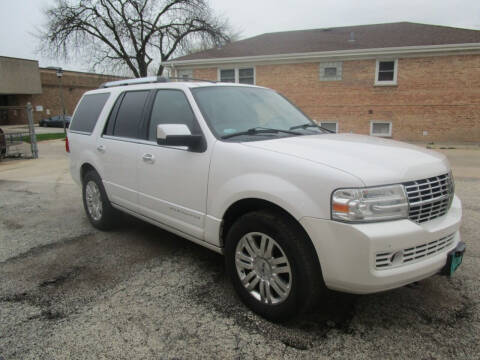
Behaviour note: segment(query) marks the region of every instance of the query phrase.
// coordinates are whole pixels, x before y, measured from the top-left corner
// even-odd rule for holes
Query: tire
[[[90,170],[85,175],[82,180],[82,197],[85,211],[89,220],[94,227],[101,230],[109,230],[114,227],[115,219],[117,212],[112,206],[105,191],[102,180],[96,171]],[[93,200],[89,203],[89,199]],[[98,204],[100,206],[94,206]]]
[[[296,221],[278,211],[255,211],[242,216],[233,224],[227,234],[225,248],[225,258],[226,270],[240,299],[253,311],[271,321],[285,321],[308,311],[317,304],[321,296],[326,290],[317,256],[314,247],[307,235]],[[261,288],[262,280],[258,281],[253,290],[248,290],[241,280],[252,286],[259,276],[263,281],[263,298]],[[266,244],[263,248],[268,250],[267,244],[272,243],[270,252],[261,253],[262,241]],[[250,245],[250,250],[254,252],[259,251],[254,258],[251,254],[246,243]],[[255,250],[251,244],[253,240],[257,246]],[[237,265],[239,261],[244,264]],[[285,256],[287,261],[282,260]],[[276,289],[282,290],[277,293]],[[241,255],[246,255],[247,259]]]

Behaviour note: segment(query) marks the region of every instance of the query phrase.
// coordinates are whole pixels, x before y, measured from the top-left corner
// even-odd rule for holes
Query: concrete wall
[[[5,57],[0,57],[0,94],[36,94],[41,93],[41,86],[40,77],[38,69],[38,61]]]
[[[454,55],[417,58],[398,58],[398,80],[396,86],[374,86],[376,59],[342,61],[342,81],[319,81],[319,62],[290,64],[264,65],[255,65],[256,73],[256,85],[264,86],[275,89],[289,98],[312,118],[320,122],[337,121],[339,125],[339,132],[353,132],[363,134],[370,134],[370,121],[385,121],[392,122],[392,135],[394,139],[414,141],[445,141],[480,142],[480,55]],[[194,78],[217,80],[217,67],[194,69]]]

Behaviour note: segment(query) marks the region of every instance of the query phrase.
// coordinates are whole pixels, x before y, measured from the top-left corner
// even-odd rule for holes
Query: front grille
[[[415,222],[420,223],[435,219],[436,218],[445,215],[449,208],[453,194],[453,183],[449,173],[433,177],[409,182],[403,184],[409,201],[409,218]]]
[[[439,239],[413,247],[397,251],[377,253],[376,256],[376,269],[383,269],[415,262],[424,258],[430,257],[450,247],[453,245],[455,233]]]

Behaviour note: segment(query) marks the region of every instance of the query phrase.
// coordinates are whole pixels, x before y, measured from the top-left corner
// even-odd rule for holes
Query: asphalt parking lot
[[[380,294],[357,296],[332,292],[313,314],[284,325],[273,324],[253,314],[240,303],[225,276],[222,257],[190,242],[127,216],[121,217],[118,229],[111,232],[99,232],[90,226],[83,211],[79,187],[72,182],[68,170],[68,161],[61,141],[40,142],[40,159],[0,162],[0,359],[188,359],[197,358],[220,359],[281,358],[388,359],[400,358],[423,359],[480,359],[480,353],[480,182],[480,149],[459,149],[443,150],[451,160],[456,181],[456,190],[464,205],[463,239],[467,244],[467,251],[462,265],[452,279],[436,276],[416,284]]]

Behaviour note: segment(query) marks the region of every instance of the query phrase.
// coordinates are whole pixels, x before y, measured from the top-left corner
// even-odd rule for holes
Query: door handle
[[[106,146],[104,145],[98,145],[97,147],[97,151],[101,152],[105,152],[106,148]]]
[[[149,163],[154,163],[154,159],[155,160],[153,155],[147,153],[142,156],[143,161]]]

